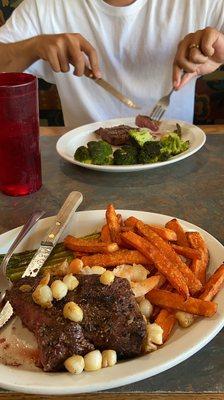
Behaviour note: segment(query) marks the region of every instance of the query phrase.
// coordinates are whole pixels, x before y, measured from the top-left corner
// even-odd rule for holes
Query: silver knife
[[[71,216],[79,206],[83,199],[82,193],[74,191],[70,193],[56,217],[54,223],[48,232],[46,237],[41,243],[41,245],[30,262],[22,276],[22,278],[30,276],[35,277],[52,251],[60,236],[62,232],[65,228]],[[5,305],[1,311],[0,316],[0,328],[8,321],[13,314],[13,309],[9,301]]]
[[[92,72],[88,67],[85,67],[85,76],[91,79],[97,84],[102,87],[112,95],[120,101],[130,108],[138,109],[142,108],[137,105],[131,100],[125,96],[120,92],[116,89],[109,83],[103,79],[101,78],[96,78]]]

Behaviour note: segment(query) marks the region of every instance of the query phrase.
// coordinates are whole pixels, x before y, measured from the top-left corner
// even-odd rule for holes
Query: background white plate
[[[104,390],[135,382],[157,374],[170,368],[185,360],[203,347],[220,331],[224,324],[224,290],[215,297],[219,307],[217,314],[211,318],[199,318],[189,329],[176,328],[168,342],[162,348],[151,354],[120,363],[111,368],[106,368],[96,372],[86,373],[75,376],[65,372],[59,373],[45,373],[38,369],[33,369],[27,366],[21,369],[0,364],[0,387],[29,393],[44,394],[69,394]],[[64,233],[63,238],[68,233],[80,236],[99,231],[104,221],[105,211],[85,211],[75,213]],[[198,230],[206,240],[210,253],[209,273],[213,272],[222,262],[224,258],[224,247],[212,236],[196,226],[181,220],[181,222],[186,230]],[[42,238],[50,227],[54,217],[50,217],[39,221],[27,238],[22,243],[18,251],[38,247]],[[154,213],[117,210],[125,218],[133,215],[147,223],[165,224],[171,217]],[[19,227],[0,236],[0,253],[6,252],[19,230]],[[32,341],[32,335],[24,328],[20,326],[17,331],[18,339],[29,345]],[[5,335],[1,330],[0,337]],[[12,321],[7,328],[9,331]]]
[[[135,118],[122,118],[118,119],[114,119],[106,121],[89,124],[72,130],[62,136],[58,141],[56,147],[57,151],[62,158],[74,164],[93,170],[109,172],[132,172],[157,168],[160,167],[171,164],[184,159],[190,156],[199,150],[204,144],[206,140],[206,135],[201,129],[194,125],[192,125],[182,121],[168,121],[164,120],[161,125],[160,131],[171,131],[176,129],[176,123],[178,122],[182,128],[183,136],[183,140],[190,140],[190,146],[188,150],[178,155],[174,156],[167,161],[150,164],[139,164],[127,166],[101,165],[96,165],[81,163],[74,159],[75,150],[81,145],[85,145],[92,140],[99,140],[100,138],[95,134],[93,132],[100,127],[110,127],[122,124],[133,126],[136,126],[134,122]]]

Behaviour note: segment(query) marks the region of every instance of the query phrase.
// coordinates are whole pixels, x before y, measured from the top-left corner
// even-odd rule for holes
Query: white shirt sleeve
[[[31,38],[42,34],[42,32],[38,10],[36,0],[24,0],[13,12],[10,18],[6,22],[0,29],[0,42],[5,43],[16,42]],[[48,63],[42,60],[39,60],[30,66],[25,72],[30,73],[51,83],[55,83],[53,71]]]
[[[217,1],[212,0],[209,5],[209,10],[207,18],[207,26],[209,26],[215,28],[220,31],[224,33],[224,1],[222,0],[215,0]]]

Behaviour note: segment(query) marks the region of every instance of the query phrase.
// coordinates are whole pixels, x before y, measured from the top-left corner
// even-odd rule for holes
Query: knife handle
[[[61,234],[68,222],[71,216],[75,211],[81,203],[83,199],[83,197],[81,193],[76,191],[72,191],[69,195],[65,201],[59,212],[56,217],[54,225],[51,228],[43,242],[41,244],[43,245],[54,246],[57,242]]]

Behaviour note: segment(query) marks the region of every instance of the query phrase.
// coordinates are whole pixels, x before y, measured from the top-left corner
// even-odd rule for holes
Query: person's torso
[[[188,33],[205,27],[207,23],[207,13],[210,0],[137,0],[129,6],[120,8],[110,6],[102,0],[48,0],[43,8],[41,0],[37,0],[42,33],[46,34],[70,32],[79,33],[91,43],[97,51],[103,78],[109,82],[126,96],[133,100],[142,107],[141,113],[149,113],[155,102],[163,95],[168,93],[172,86],[172,64],[179,41]],[[130,110],[92,81],[85,77],[74,77],[72,66],[70,72],[65,74],[53,74],[61,98],[66,125],[77,126],[89,122],[121,117],[134,116],[137,111]],[[194,83],[193,81],[179,92],[173,94],[170,107],[165,118],[174,118],[192,121],[194,98]]]

